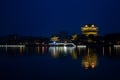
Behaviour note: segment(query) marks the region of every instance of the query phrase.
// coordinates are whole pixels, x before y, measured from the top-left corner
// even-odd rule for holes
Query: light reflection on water
[[[114,49],[116,53],[120,53],[120,46],[118,47],[114,47]]]
[[[70,54],[70,55],[75,54],[75,47],[49,47],[49,51],[51,54],[53,58],[56,58],[60,56],[58,55],[65,55],[63,56]]]
[[[45,54],[49,53],[52,56],[49,56],[55,59],[60,58],[61,56],[65,57],[63,56],[69,56],[74,60],[76,60],[81,59],[81,63],[82,67],[86,68],[84,69],[94,68],[98,66],[99,61],[98,56],[104,56],[108,55],[111,56],[113,55],[120,56],[120,47],[114,47],[110,46],[108,47],[102,46],[104,47],[97,47],[99,48],[95,47],[64,47],[66,46],[60,47],[41,47],[39,46],[35,47],[27,47],[11,48],[5,47],[7,48],[0,48],[0,51],[3,50],[1,51],[9,54],[9,52],[17,54],[30,53],[35,53],[44,55]]]
[[[86,53],[85,56],[82,57],[82,66],[86,69],[91,68],[95,68],[96,67],[98,63],[97,54],[96,55],[95,50],[94,52],[92,48],[89,48],[87,49],[88,51],[87,55]]]
[[[20,80],[25,77],[28,79],[35,78],[35,77],[40,79],[38,80],[41,80],[41,77],[43,80],[47,80],[50,78],[54,78],[51,80],[55,80],[59,78],[61,78],[58,80],[67,79],[65,78],[75,80],[78,78],[78,80],[93,80],[94,77],[95,79],[96,80],[108,80],[112,79],[113,80],[118,80],[113,78],[119,78],[120,66],[120,47],[107,46],[87,47],[42,47],[38,46],[34,47],[27,47],[21,48],[23,47],[15,48],[0,48],[0,65],[1,63],[0,69],[0,73],[3,76],[11,78],[12,75],[12,77],[17,76],[17,77],[13,80],[19,80],[17,78],[21,78]],[[1,77],[0,80],[2,80]]]

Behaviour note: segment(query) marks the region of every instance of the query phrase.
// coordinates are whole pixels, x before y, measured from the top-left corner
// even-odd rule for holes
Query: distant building
[[[53,36],[53,38],[52,36],[50,40],[54,42],[55,42],[59,41],[59,37],[55,36]]]
[[[98,27],[97,27],[93,24],[88,24],[83,27],[81,27],[82,34],[86,36],[92,35],[97,36],[98,34]]]

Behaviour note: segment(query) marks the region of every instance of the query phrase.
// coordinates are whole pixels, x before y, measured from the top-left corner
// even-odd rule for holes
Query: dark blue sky
[[[17,33],[21,35],[33,35],[37,36],[42,35],[48,35],[53,33],[57,33],[61,31],[66,31],[70,33],[75,33],[73,32],[81,33],[79,28],[86,24],[93,23],[97,26],[99,27],[99,33],[102,34],[112,33],[116,32],[120,32],[120,24],[119,26],[120,20],[120,0],[2,0],[4,1],[0,1],[0,32],[1,34],[0,35],[5,35],[10,34]]]

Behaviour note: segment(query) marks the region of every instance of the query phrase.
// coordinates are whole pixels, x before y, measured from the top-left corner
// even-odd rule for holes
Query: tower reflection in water
[[[94,50],[95,49],[89,48],[88,47],[88,52],[84,57],[83,55],[82,62],[82,66],[86,69],[91,68],[95,68],[97,66],[98,62],[97,55]]]
[[[86,50],[86,47],[76,47],[78,48],[74,47],[49,47],[49,52],[50,52],[52,57],[55,58],[57,58],[61,56],[69,56],[69,55],[75,60],[79,58],[82,59],[82,62],[79,62],[83,65],[81,66],[84,67],[86,69],[91,68],[95,68],[96,67],[98,63],[97,56],[94,49],[92,48],[87,48]]]

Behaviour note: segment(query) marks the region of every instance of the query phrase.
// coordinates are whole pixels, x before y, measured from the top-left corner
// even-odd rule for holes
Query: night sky
[[[99,32],[101,35],[109,33],[113,33],[120,32],[120,24],[119,26],[120,20],[120,0],[1,0],[0,3],[0,35],[5,35],[12,34],[16,33],[22,35],[30,35],[35,36],[46,35],[46,36],[50,35],[54,33],[57,33],[61,31],[65,31],[69,33],[81,33],[80,28],[86,24],[90,24],[92,23],[99,27]]]

